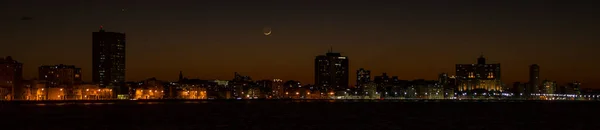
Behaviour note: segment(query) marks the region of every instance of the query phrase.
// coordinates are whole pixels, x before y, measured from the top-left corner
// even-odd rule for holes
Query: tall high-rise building
[[[111,32],[107,32],[101,28],[98,32],[93,32],[92,37],[93,44],[92,69],[92,78],[93,82],[98,84],[102,87],[115,86],[125,82],[126,62],[125,58],[126,58],[126,37],[124,33]]]
[[[23,72],[22,70],[23,64],[17,61],[12,59],[13,58],[9,56],[5,58],[0,58],[0,100],[19,99],[21,98],[22,94],[22,89],[21,84],[23,77]]]
[[[361,86],[366,84],[370,82],[371,82],[370,71],[371,70],[366,70],[363,68],[359,68],[361,69],[357,70],[357,84],[355,85],[360,86]]]
[[[489,91],[502,91],[501,85],[501,81],[500,76],[501,78],[500,64],[487,64],[486,59],[481,55],[477,60],[477,64],[456,64],[456,78],[458,82],[458,91],[468,91],[476,89],[483,89]]]
[[[540,85],[540,73],[539,75],[540,70],[539,66],[536,64],[531,64],[529,68],[529,85],[535,90],[531,90],[535,93],[540,93],[539,91],[543,89],[543,86]]]
[[[345,56],[343,56],[339,53],[335,53],[330,50],[326,55],[322,55],[316,56],[315,61],[315,85],[319,87],[327,89],[328,91],[333,90],[333,91],[344,90],[349,87],[349,59]]]
[[[44,80],[47,82],[47,86],[49,87],[53,87],[61,85],[66,85],[68,86],[76,84],[81,82],[82,81],[81,68],[78,68],[73,65],[65,65],[61,64],[59,65],[50,65],[40,66],[38,70],[38,77],[40,80]]]
[[[281,98],[283,97],[285,92],[284,91],[283,80],[279,79],[273,79],[272,83],[271,88],[273,92],[272,94],[274,97],[275,98]]]

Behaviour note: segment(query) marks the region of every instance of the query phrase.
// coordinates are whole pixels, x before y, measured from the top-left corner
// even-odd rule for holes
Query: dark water
[[[158,129],[230,129],[253,130],[276,129],[302,130],[309,129],[368,129],[372,130],[389,129],[503,129],[507,130],[522,129],[585,129],[600,129],[600,104],[596,102],[562,102],[558,103],[542,102],[496,103],[481,103],[465,102],[459,103],[443,102],[310,102],[238,101],[234,102],[220,101],[206,101],[204,102],[183,102],[169,103],[161,102],[139,103],[110,103],[44,104],[4,104],[0,106],[1,129],[11,130],[16,129],[105,129],[109,130],[118,129],[141,129],[145,130]]]

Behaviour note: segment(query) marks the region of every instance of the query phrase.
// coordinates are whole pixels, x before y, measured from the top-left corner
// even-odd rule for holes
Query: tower
[[[531,91],[529,92],[535,93],[539,93],[540,87],[541,87],[540,84],[539,73],[540,69],[538,65],[536,64],[531,64],[529,68],[529,83]]]
[[[486,60],[483,56],[482,54],[477,60],[477,64],[481,64],[480,65],[486,64]]]
[[[92,53],[92,78],[93,82],[100,85],[101,87],[114,86],[120,85],[120,84],[125,82],[126,62],[125,58],[126,56],[126,37],[124,33],[110,32],[106,32],[101,26],[100,31],[92,33],[92,40],[93,46]]]
[[[183,79],[183,76],[182,71],[180,71],[178,80],[180,83]]]
[[[328,91],[332,91],[344,90],[349,87],[349,61],[347,57],[343,56],[339,53],[335,53],[330,50],[326,55],[322,55],[316,56],[315,61],[315,85],[319,87],[324,88]]]

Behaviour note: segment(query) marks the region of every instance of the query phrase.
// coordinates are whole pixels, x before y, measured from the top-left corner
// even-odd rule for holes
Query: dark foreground
[[[6,103],[0,104],[0,129],[80,129],[141,129],[145,130],[156,129],[239,129],[243,130],[286,129],[296,130],[315,129],[369,129],[373,130],[390,129],[503,129],[507,130],[520,129],[600,129],[600,103],[596,102],[451,102],[333,102],[319,101],[315,102],[271,101],[187,101],[183,102],[142,102],[112,103],[108,102],[72,103],[68,104],[60,103],[46,103],[42,104],[28,103]]]

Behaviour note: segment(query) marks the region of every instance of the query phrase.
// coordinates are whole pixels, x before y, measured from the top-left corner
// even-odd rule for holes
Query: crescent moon
[[[265,36],[269,36],[272,32],[273,31],[269,29],[269,32],[264,32],[264,34]]]

